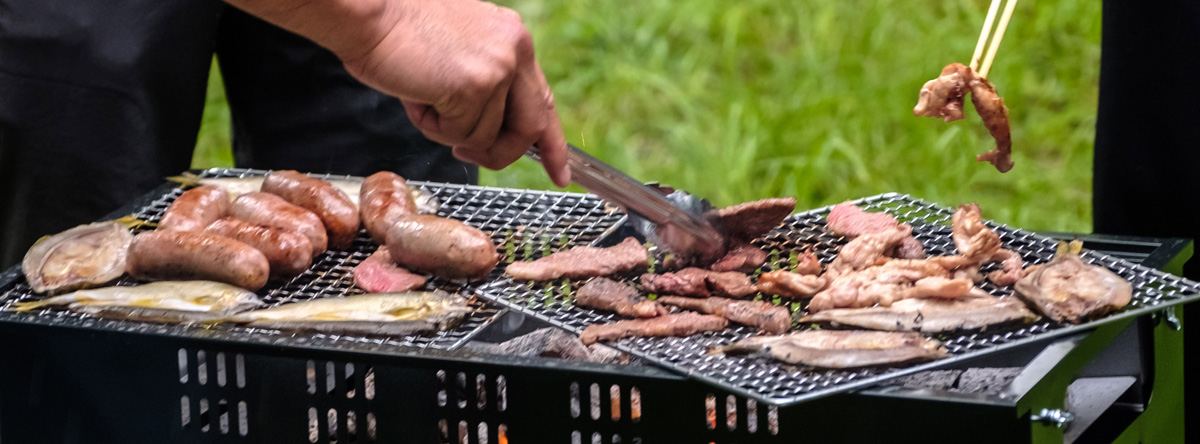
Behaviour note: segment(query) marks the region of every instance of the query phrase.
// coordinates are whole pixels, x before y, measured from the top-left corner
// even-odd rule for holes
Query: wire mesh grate
[[[735,325],[722,331],[704,333],[682,338],[627,338],[611,344],[617,348],[730,391],[777,405],[791,404],[946,365],[1005,348],[1090,329],[1100,325],[1200,298],[1200,284],[1115,258],[1088,251],[1083,254],[1084,262],[1105,266],[1131,282],[1135,288],[1132,302],[1120,311],[1082,325],[1068,325],[1042,320],[1033,323],[978,331],[930,335],[942,341],[952,356],[943,360],[902,368],[883,367],[849,370],[822,370],[793,366],[758,357],[733,357],[708,355],[708,350],[756,334],[753,329]],[[621,318],[617,314],[574,306],[571,290],[582,285],[582,281],[563,280],[546,283],[521,283],[505,277],[480,287],[480,295],[503,305],[530,314],[577,333],[592,324],[612,322]],[[767,263],[753,274],[795,266],[796,254],[811,249],[825,265],[831,262],[846,240],[825,230],[825,218],[831,207],[795,214],[753,244],[770,253]],[[955,254],[950,225],[953,210],[904,195],[886,194],[854,201],[867,211],[883,211],[914,227],[914,234],[931,256]],[[1005,246],[1021,255],[1026,264],[1048,262],[1054,255],[1058,242],[1036,234],[989,222],[986,223],[999,234]],[[758,294],[754,298],[788,306],[797,320],[805,304]],[[979,287],[996,296],[1010,295],[1013,289],[984,282]],[[641,289],[635,274],[616,277]],[[986,273],[1000,268],[995,262],[982,269]],[[812,327],[794,323],[793,331]]]
[[[505,189],[428,182],[410,181],[409,185],[432,195],[440,205],[438,215],[463,221],[490,234],[506,262],[529,255],[524,252],[538,252],[591,243],[619,224],[624,216],[608,208],[596,197],[582,194]],[[247,339],[284,345],[292,341],[332,345],[357,343],[378,347],[417,347],[425,349],[453,349],[461,345],[500,314],[502,308],[482,300],[471,300],[475,310],[458,328],[434,334],[389,338],[318,334],[292,334],[275,330],[221,325],[207,328],[104,319],[65,310],[48,308],[25,313],[6,311],[13,303],[40,299],[21,278],[6,288],[0,288],[0,317],[32,323],[166,334],[195,335],[219,332],[233,334],[232,339]],[[258,293],[270,307],[296,301],[365,293],[353,285],[352,269],[376,250],[377,246],[363,230],[348,250],[331,250],[319,255],[309,269],[287,282],[271,282]],[[157,223],[168,207],[184,191],[175,186],[132,213],[136,218]],[[202,172],[201,177],[252,181],[265,175],[269,171],[242,169],[212,169]],[[434,278],[426,284],[425,290],[439,289],[468,296],[473,295],[478,283],[455,282]],[[362,181],[357,177],[324,175],[315,177],[343,181]],[[136,285],[136,281],[124,276],[116,285]],[[493,278],[501,272],[496,269]]]

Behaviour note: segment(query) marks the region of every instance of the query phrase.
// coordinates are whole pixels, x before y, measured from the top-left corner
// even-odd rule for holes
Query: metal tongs
[[[653,226],[651,230],[661,245],[670,252],[704,261],[717,260],[725,251],[725,238],[704,216],[703,212],[708,206],[706,201],[703,205],[685,205],[686,209],[675,203],[662,191],[642,183],[619,170],[568,143],[568,165],[572,174],[572,181],[609,202],[620,207],[629,214],[643,218]],[[539,150],[536,146],[527,151],[526,156],[541,162]]]

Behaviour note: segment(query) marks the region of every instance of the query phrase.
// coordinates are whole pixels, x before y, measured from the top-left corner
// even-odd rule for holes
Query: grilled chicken
[[[787,331],[791,324],[791,315],[787,308],[775,305],[768,302],[739,300],[718,297],[702,298],[704,299],[670,296],[662,296],[655,301],[663,304],[714,315],[720,315],[731,321],[758,328],[771,334],[781,334]]]
[[[834,206],[827,217],[826,227],[835,234],[852,239],[865,234],[888,231],[902,225],[891,215],[882,212],[874,213],[866,212],[854,204],[847,201]],[[892,256],[908,259],[920,259],[926,257],[926,253],[922,244],[910,234],[907,238],[903,239]]]
[[[1130,283],[1111,271],[1103,267],[1085,264],[1079,255],[1083,243],[1076,240],[1069,245],[1061,244],[1057,256],[1048,263],[1029,267],[1026,271],[1026,275],[1015,284],[1016,294],[1033,305],[1045,315],[1058,322],[1077,323],[1120,309],[1131,301],[1132,287]]]
[[[591,280],[578,290],[574,297],[577,305],[616,312],[621,315],[633,317],[653,317],[668,314],[667,310],[656,302],[639,296],[636,290],[628,285],[605,278],[597,278]]]
[[[814,296],[808,307],[809,313],[817,313],[826,310],[838,308],[863,308],[878,305],[886,307],[897,301],[909,298],[959,298],[968,295],[973,287],[971,280],[958,278],[951,279],[949,272],[935,261],[929,260],[893,260],[882,265],[838,276],[829,282],[828,286]]]
[[[930,299],[907,299],[895,302],[889,307],[878,307],[828,310],[800,319],[801,323],[814,322],[836,326],[849,326],[876,330],[899,331],[919,331],[925,333],[947,332],[963,329],[976,329],[1017,321],[1028,322],[1038,318],[1019,299],[1011,297],[999,298],[985,294],[956,300]]]
[[[996,148],[983,154],[976,156],[976,160],[990,162],[1001,174],[1008,171],[1014,166],[1011,157],[1011,135],[1007,108],[994,87],[987,79],[979,76],[971,69],[960,63],[953,63],[944,67],[939,77],[924,84],[919,94],[919,100],[914,110],[914,115],[941,118],[948,122],[964,118],[963,101],[968,90],[972,95],[972,101],[985,126],[996,141]]]
[[[908,332],[891,332],[848,330],[808,330],[780,336],[749,337],[733,344],[713,349],[710,353],[719,354],[747,354],[767,356],[786,363],[806,365],[821,368],[853,368],[934,360],[946,357],[947,353],[939,341],[925,338],[918,333]]]
[[[1004,286],[1010,286],[1017,282],[1024,274],[1023,270],[1024,264],[1020,255],[1010,250],[1001,248],[991,259],[993,261],[1000,261],[1002,265],[1002,269],[991,272],[987,275],[988,279],[997,285]]]
[[[837,256],[828,268],[827,274],[834,277],[860,270],[886,262],[886,253],[900,244],[903,240],[911,235],[912,226],[900,225],[883,231],[865,234],[853,239],[843,246]]]
[[[780,270],[760,274],[757,285],[759,290],[764,293],[777,295],[792,299],[810,298],[825,288],[828,283],[827,278],[812,274],[801,274]]]

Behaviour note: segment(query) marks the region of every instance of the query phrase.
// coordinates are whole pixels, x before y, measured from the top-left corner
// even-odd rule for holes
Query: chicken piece
[[[885,253],[894,248],[906,238],[911,235],[911,226],[904,224],[881,232],[865,234],[853,239],[843,246],[834,261],[830,264],[827,273],[834,276],[860,270],[886,262]]]
[[[575,295],[575,303],[580,306],[588,307],[617,312],[619,314],[632,317],[653,317],[668,314],[667,310],[656,302],[639,296],[637,291],[628,285],[605,278],[595,278],[586,283]]]
[[[976,160],[981,162],[985,161],[989,162],[1001,173],[1009,171],[1014,165],[1011,156],[1011,136],[1008,112],[1003,100],[998,94],[994,86],[985,78],[975,76],[968,82],[972,95],[972,101],[976,110],[980,114],[985,126],[996,141],[996,148],[976,156]]]
[[[893,283],[879,282],[865,275],[854,273],[838,277],[828,283],[826,288],[815,295],[809,303],[808,307],[809,313],[817,313],[821,311],[836,308],[859,308],[880,305],[885,307],[889,306],[896,300],[903,299],[906,285]]]
[[[936,262],[928,260],[892,260],[882,265],[839,276],[831,280],[825,288],[814,296],[807,307],[810,313],[837,308],[863,308],[878,305],[886,307],[897,301],[908,298],[957,298],[967,296],[973,288],[972,283],[969,279],[950,279],[951,273]]]
[[[772,294],[791,299],[809,298],[824,289],[827,284],[827,278],[813,274],[802,274],[790,272],[783,270],[777,270],[760,275],[757,284],[759,291],[768,294]]]
[[[799,323],[819,323],[836,327],[846,326],[889,331],[919,331],[925,333],[947,332],[963,329],[973,330],[1011,322],[1029,322],[1037,318],[1018,298],[984,295],[952,300],[934,299],[908,299],[896,302],[889,307],[878,307],[828,310],[800,319]]]
[[[822,266],[817,256],[811,251],[806,251],[798,255],[798,261],[796,267],[794,268],[794,272],[799,274],[820,275],[822,271]]]
[[[1001,241],[998,235],[984,224],[981,217],[981,211],[976,203],[961,205],[952,217],[953,232],[952,237],[960,255],[980,264],[990,260],[1001,248]]]
[[[1015,293],[1034,306],[1046,316],[1058,322],[1077,323],[1103,315],[1126,306],[1132,299],[1132,287],[1130,283],[1115,273],[1103,267],[1085,264],[1079,255],[1083,244],[1077,240],[1068,245],[1060,244],[1059,251],[1055,258],[1043,265],[1030,267],[1026,275],[1015,284]]]
[[[735,272],[716,272],[692,267],[678,271],[661,274],[643,274],[640,281],[644,289],[651,293],[698,297],[707,297],[712,295],[742,297],[755,293],[757,289],[746,274]]]
[[[887,231],[902,225],[891,215],[882,212],[874,213],[866,212],[851,202],[847,201],[834,206],[827,217],[826,227],[835,234],[852,239],[865,234]],[[908,259],[921,259],[926,257],[924,246],[911,234],[896,247],[895,252],[888,255]]]
[[[924,298],[953,299],[964,297],[974,288],[973,281],[966,279],[952,279],[940,277],[926,277],[915,282],[912,287],[905,289],[903,299]]]
[[[779,306],[763,301],[748,301],[717,297],[703,298],[705,299],[670,296],[659,297],[656,302],[689,310],[697,311],[707,314],[720,315],[733,322],[758,328],[771,334],[781,334],[787,331],[791,324],[791,315],[787,308]]]
[[[1010,250],[1001,248],[991,259],[993,261],[1000,261],[1002,265],[1002,269],[991,272],[987,275],[988,279],[997,285],[1004,286],[1009,286],[1013,284],[1023,277],[1023,261],[1020,255]]]
[[[926,82],[920,90],[918,104],[913,108],[914,115],[927,117],[944,118],[945,123],[963,119],[965,117],[963,109],[964,97],[968,89],[968,81],[975,77],[970,69],[961,63],[952,63],[944,67],[938,78]]]
[[[721,272],[722,271],[734,271],[744,273],[750,273],[760,267],[768,259],[768,254],[760,249],[747,242],[738,240],[731,241],[732,246],[724,256],[716,262],[709,266],[710,270]]]
[[[1007,109],[995,88],[987,79],[979,76],[971,69],[959,63],[952,63],[944,67],[939,77],[925,83],[920,91],[918,104],[914,108],[914,115],[941,118],[948,122],[964,118],[963,103],[965,94],[969,91],[976,110],[980,115],[986,128],[996,141],[996,148],[985,153],[976,156],[976,160],[990,162],[1001,173],[1009,171],[1014,166],[1011,156],[1011,134]]]
[[[687,312],[688,313],[673,314],[649,318],[619,321],[607,324],[593,324],[584,329],[580,337],[581,341],[586,345],[591,345],[599,341],[615,340],[627,337],[656,336],[688,336],[702,332],[722,330],[728,326],[728,321],[724,317],[712,315],[704,315]]]
[[[807,330],[780,336],[762,336],[745,338],[736,343],[712,349],[709,354],[740,354],[763,355],[791,364],[801,364],[821,368],[851,368],[934,360],[946,357],[948,353],[939,341],[925,338],[921,334],[912,332],[892,332],[849,330]]]

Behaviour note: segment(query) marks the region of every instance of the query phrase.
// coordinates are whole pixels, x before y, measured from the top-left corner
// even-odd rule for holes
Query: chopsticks
[[[1003,0],[992,0],[969,67],[976,71],[980,77],[986,78],[998,49],[1018,0],[1008,0],[1002,15],[993,35],[992,30],[996,15]],[[991,43],[981,65],[979,64],[985,45],[988,41],[989,35],[991,33]]]

